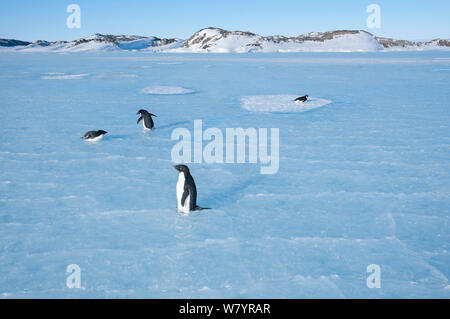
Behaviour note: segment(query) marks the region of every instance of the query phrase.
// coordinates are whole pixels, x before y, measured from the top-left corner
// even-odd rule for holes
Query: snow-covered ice
[[[449,52],[324,53],[273,53],[212,55],[196,54],[154,54],[127,51],[94,53],[0,53],[0,227],[0,298],[58,297],[203,298],[301,298],[305,297],[358,298],[449,298],[450,256],[450,105],[449,72],[433,70],[450,68]],[[203,120],[203,128],[280,128],[279,173],[261,176],[259,164],[189,164],[198,189],[198,204],[213,210],[177,214],[175,188],[178,175],[171,163],[172,131],[180,126],[192,130],[194,120]],[[333,102],[310,112],[250,112],[242,106],[242,98],[303,94]],[[196,94],[141,94],[142,88],[166,85],[195,90]],[[144,133],[135,113],[142,107],[155,114],[155,130]],[[366,268],[372,263],[381,266],[381,288],[368,289]],[[81,289],[66,287],[68,264],[81,267]],[[98,143],[86,143],[80,138],[86,131],[103,129],[109,133]],[[72,81],[42,80],[41,76],[62,76],[90,74]]]
[[[150,87],[146,87],[141,90],[141,93],[145,94],[166,95],[172,95],[187,94],[195,92],[193,90],[182,87],[176,86],[148,86]]]
[[[89,74],[67,74],[55,72],[50,72],[45,75],[41,76],[41,79],[48,80],[66,80],[81,79],[85,77],[89,76]]]
[[[98,75],[99,78],[110,79],[131,78],[138,78],[139,76],[138,74],[121,72],[105,72]]]
[[[307,101],[302,103],[295,103],[294,100],[300,95],[291,95],[282,94],[278,95],[268,95],[246,96],[242,98],[242,107],[248,111],[257,112],[303,112],[321,107],[331,103],[332,101],[320,98],[314,97],[309,97]]]

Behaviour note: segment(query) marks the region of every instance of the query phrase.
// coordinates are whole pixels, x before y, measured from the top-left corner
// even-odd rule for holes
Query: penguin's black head
[[[189,174],[190,172],[189,173],[189,168],[185,165],[174,165],[173,167],[178,171],[181,173],[182,172]]]
[[[107,132],[103,130],[98,130],[97,132],[102,135],[107,134]]]
[[[145,109],[140,109],[136,114],[136,115],[148,113]]]
[[[305,97],[308,98],[310,96],[306,94]]]

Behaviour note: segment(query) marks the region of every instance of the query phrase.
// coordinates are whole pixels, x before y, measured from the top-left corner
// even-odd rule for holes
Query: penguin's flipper
[[[184,191],[182,195],[181,201],[181,205],[184,206],[185,204],[186,198],[188,197],[189,193],[187,186],[186,188],[185,186]]]
[[[140,119],[137,120],[137,124],[139,124],[139,122],[143,119],[142,116],[138,118]]]
[[[151,113],[148,114],[151,116],[157,117],[157,116]]]

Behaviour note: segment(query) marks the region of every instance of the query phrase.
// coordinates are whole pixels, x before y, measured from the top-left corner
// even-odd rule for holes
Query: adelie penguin
[[[86,132],[84,136],[82,138],[87,141],[91,141],[93,142],[98,141],[103,138],[104,135],[108,133],[107,132],[103,130],[100,130],[96,131],[90,131]]]
[[[298,103],[302,103],[306,102],[309,96],[307,95],[303,95],[305,96],[298,97],[294,100],[296,104],[297,103],[298,105]]]
[[[145,130],[152,130],[154,126],[154,121],[153,123],[152,116],[158,117],[157,116],[143,109],[140,109],[137,113],[137,115],[141,114],[140,115],[139,119],[137,121],[137,125],[142,119],[143,126]]]
[[[175,165],[174,168],[179,172],[178,181],[176,186],[177,204],[177,211],[183,213],[188,213],[191,211],[209,209],[211,208],[204,208],[197,206],[196,202],[197,198],[197,191],[195,183],[193,178],[190,173],[189,168],[185,165]]]

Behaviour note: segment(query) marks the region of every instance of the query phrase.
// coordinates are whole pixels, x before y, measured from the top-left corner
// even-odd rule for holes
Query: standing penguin
[[[197,198],[197,191],[195,183],[193,178],[190,173],[189,168],[185,165],[175,165],[174,168],[179,172],[178,181],[176,186],[177,202],[177,212],[187,213],[197,210],[210,209],[197,206],[196,202]]]
[[[157,116],[143,109],[140,109],[137,113],[137,115],[141,114],[140,115],[139,119],[137,121],[137,125],[142,119],[143,121],[143,126],[145,130],[152,130],[154,126],[154,121],[153,123],[152,116],[158,117]]]

